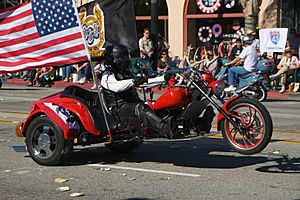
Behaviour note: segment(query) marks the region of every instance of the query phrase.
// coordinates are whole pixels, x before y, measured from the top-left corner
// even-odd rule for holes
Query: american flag
[[[75,63],[88,60],[89,56],[83,37],[75,3],[71,0],[32,0],[31,2],[7,9],[0,12],[0,72],[10,72],[17,71],[45,66],[55,66]]]

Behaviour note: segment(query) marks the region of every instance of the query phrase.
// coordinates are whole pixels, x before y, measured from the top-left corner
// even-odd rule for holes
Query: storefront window
[[[146,28],[151,28],[151,0],[133,0],[136,18],[137,31],[138,33],[138,38],[141,38],[143,35],[143,29]],[[158,0],[158,5],[159,25],[158,30],[161,35],[167,40],[168,38],[168,9],[167,5],[166,0]]]
[[[224,52],[226,58],[227,46],[230,47],[232,41],[237,37],[243,33],[244,19],[241,5],[238,4],[237,1],[224,0],[220,1],[216,0],[187,0],[189,4],[186,4],[185,17],[185,41],[185,46],[192,44],[193,46],[210,48]]]

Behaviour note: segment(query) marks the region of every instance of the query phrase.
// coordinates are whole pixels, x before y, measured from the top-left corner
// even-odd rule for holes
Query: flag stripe
[[[31,8],[31,4],[29,1],[28,3],[22,4],[20,4],[16,6],[8,8],[2,11],[0,11],[0,19],[1,19],[5,18],[9,16],[13,16],[18,15],[18,14],[24,12],[22,11],[27,10]]]
[[[27,42],[31,40],[35,39],[39,37],[39,35],[36,31],[36,33],[33,33],[29,35],[18,38],[13,39],[9,41],[1,42],[0,43],[0,48],[2,48],[13,45],[22,43]]]
[[[1,21],[1,25],[5,24],[3,25],[16,21],[18,19],[26,17],[31,15],[32,13],[32,11],[31,10],[27,10],[23,12],[18,15],[13,16],[5,18]]]
[[[38,56],[33,58],[29,58],[23,59],[20,61],[14,62],[0,61],[0,66],[12,67],[12,66],[25,64],[26,63],[32,63],[35,61],[40,61],[48,59],[53,57],[57,57],[63,55],[67,52],[74,52],[79,51],[83,49],[85,49],[84,44],[80,44],[78,45],[53,52]]]
[[[19,26],[27,23],[30,22],[34,21],[33,16],[34,15],[31,15],[24,17],[16,20],[12,22],[2,25],[0,25],[0,30],[4,30],[8,28],[13,27]]]
[[[77,58],[85,57],[85,61],[87,60],[86,53],[85,49],[81,51],[73,52],[74,53],[65,54],[61,56],[57,57],[52,57],[49,59],[36,62],[21,64],[23,65],[18,65],[11,67],[0,66],[0,71],[16,71],[31,67],[36,67],[34,68],[45,66],[49,66],[48,63],[57,63],[61,62],[59,65],[69,64],[68,60],[72,59]]]
[[[2,36],[6,35],[6,39],[8,40],[13,38],[9,38],[9,34],[16,34],[16,32],[22,32],[33,27],[35,27],[35,23],[36,22],[32,21],[15,27],[10,28],[6,30],[0,30],[0,36]],[[34,28],[34,29],[36,33],[36,28]],[[27,35],[23,33],[21,33],[24,35]]]
[[[17,62],[19,60],[18,56],[22,57],[26,57],[27,55],[26,53],[30,54],[33,53],[40,54],[44,52],[38,52],[36,51],[42,50],[46,52],[47,52],[47,47],[48,49],[52,48],[53,49],[52,51],[56,49],[62,49],[65,47],[62,45],[69,46],[73,43],[74,44],[78,44],[82,43],[82,38],[80,33],[74,33],[74,34],[63,37],[58,39],[54,39],[47,42],[42,43],[29,47],[14,51],[4,53],[0,54],[0,60],[0,61],[4,61],[7,59],[16,59]],[[54,45],[59,45],[54,48],[51,47]],[[5,59],[1,59],[2,58],[7,58]],[[27,56],[30,57],[32,56]]]
[[[30,47],[46,42],[51,41],[55,38],[64,37],[75,33],[79,33],[78,28],[74,27],[69,29],[68,29],[55,34],[51,34],[43,37],[41,38],[36,38],[30,41],[31,42],[18,43],[13,45],[9,45],[6,49],[1,49],[0,47],[0,54],[8,52],[16,51],[14,50],[18,49],[22,49]],[[22,37],[19,33],[14,37],[15,36],[11,35],[12,38],[18,38]],[[31,34],[32,33],[28,33],[27,35]],[[0,45],[1,47],[1,43],[0,41]]]
[[[33,66],[31,65],[30,67],[30,65],[26,67],[22,66],[22,67],[13,68],[9,68],[9,70],[7,70],[7,68],[0,67],[0,73],[11,72],[16,72],[22,70],[27,70],[34,69],[44,66],[42,67],[51,66],[59,66],[71,64],[76,63],[82,62],[87,60],[86,56],[82,56],[78,57],[75,57],[68,59],[57,61],[50,62],[38,65]]]

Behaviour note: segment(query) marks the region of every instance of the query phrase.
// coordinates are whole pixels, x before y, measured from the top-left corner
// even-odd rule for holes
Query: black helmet
[[[121,45],[115,45],[111,46],[108,46],[105,51],[104,56],[107,64],[111,65],[116,68],[121,69],[127,68],[130,64],[130,61],[128,49],[125,46]]]

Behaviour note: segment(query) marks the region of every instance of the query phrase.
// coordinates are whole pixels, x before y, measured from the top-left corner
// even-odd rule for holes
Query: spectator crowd
[[[183,67],[186,65],[185,60],[185,55],[182,60],[178,56],[174,56],[169,45],[160,34],[157,40],[157,50],[155,50],[153,41],[151,38],[151,33],[149,28],[144,28],[143,35],[139,40],[139,57],[132,57],[131,64],[131,71],[133,75],[142,74],[149,76],[158,76],[175,66]],[[292,29],[291,36],[287,42],[285,51],[281,54],[277,54],[267,55],[268,54],[259,55],[259,59],[273,59],[275,66],[269,75],[275,89],[280,89],[280,94],[286,91],[293,92],[299,91],[300,79],[300,66],[299,51],[300,47],[299,40],[299,36]],[[79,84],[84,84],[89,82],[94,83],[90,64],[87,62],[72,65],[62,66],[41,67],[40,69],[24,71],[6,75],[7,78],[17,77],[29,81],[28,86],[51,87],[56,81],[71,82],[75,82]],[[209,70],[215,78],[225,62],[230,62],[239,56],[243,50],[243,45],[241,37],[237,36],[229,40],[225,39],[211,42],[206,42],[199,50],[194,52],[193,57],[188,58],[191,61],[199,61],[198,69],[205,70]],[[259,53],[259,40],[255,39],[253,43]],[[154,62],[156,57],[158,57],[158,61]],[[90,89],[96,89],[95,85]],[[243,63],[236,63],[240,66]]]

